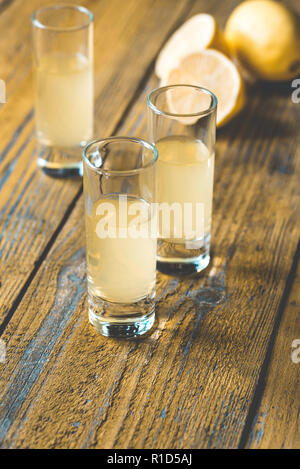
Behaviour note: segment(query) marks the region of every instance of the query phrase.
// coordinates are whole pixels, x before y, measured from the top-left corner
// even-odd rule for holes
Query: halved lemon
[[[220,50],[227,53],[227,48],[226,43],[223,37],[223,33],[217,24],[213,16],[206,14],[197,14],[189,19],[184,23],[173,34],[168,40],[160,52],[156,61],[155,68],[156,75],[161,78],[167,74],[172,69],[178,66],[181,60],[185,57],[192,54],[197,53],[207,48],[212,48]]]
[[[212,49],[208,49],[198,53],[188,56],[181,61],[178,67],[173,69],[162,78],[161,82],[161,86],[180,84],[194,85],[206,88],[214,93],[218,99],[217,120],[217,125],[222,126],[234,116],[243,108],[245,101],[245,90],[243,80],[237,68],[232,61],[220,52]],[[185,99],[185,92],[187,97],[187,93],[184,89],[178,89],[178,93],[170,93],[168,96],[168,103],[170,112],[174,114],[196,114],[197,108],[201,106],[200,110],[203,111],[203,103],[197,102],[197,98],[194,100]],[[191,124],[197,122],[197,117],[194,117],[189,123]]]

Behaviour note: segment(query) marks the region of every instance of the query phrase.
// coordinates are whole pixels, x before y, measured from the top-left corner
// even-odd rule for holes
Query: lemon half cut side
[[[178,84],[182,84],[193,85],[206,88],[215,94],[218,100],[217,119],[217,126],[222,126],[238,113],[243,108],[245,101],[245,90],[242,78],[236,66],[222,53],[213,49],[208,49],[199,53],[191,55],[183,59],[178,67],[170,71],[161,81],[162,86]],[[191,114],[196,113],[201,104],[197,99],[188,99],[188,91],[178,89],[178,93],[169,95],[168,103],[171,114]],[[189,119],[189,125],[193,124],[200,118],[196,116]]]

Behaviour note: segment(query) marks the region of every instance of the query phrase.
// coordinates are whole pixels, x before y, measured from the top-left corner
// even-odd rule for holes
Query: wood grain
[[[1,108],[0,121],[2,138],[0,144],[0,260],[1,299],[0,304],[0,325],[4,320],[3,328],[11,315],[45,255],[75,203],[81,192],[81,181],[71,180],[56,180],[45,177],[36,166],[36,143],[34,137],[34,130],[32,102],[31,64],[25,66],[30,58],[30,13],[40,2],[22,2],[15,0],[1,17],[3,38],[8,28],[8,41],[0,41],[7,73],[2,77],[8,81],[8,103]],[[165,37],[174,26],[188,4],[188,1],[179,2],[177,8],[169,9],[170,2],[128,0],[127,2],[104,0],[100,2],[82,2],[93,10],[95,17],[95,35],[96,135],[111,135],[135,95],[136,90]],[[18,21],[23,21],[19,36],[15,34],[12,41],[10,25],[14,20],[17,11]],[[10,86],[10,67],[14,67],[18,86]],[[159,18],[162,22],[160,29],[156,27]],[[25,75],[19,70],[24,66],[27,71]],[[150,6],[153,7],[153,13],[149,15]],[[138,36],[139,44],[135,44]]]
[[[297,130],[300,108],[290,101],[290,83],[274,85],[258,85],[250,92],[248,109],[227,127],[218,132],[213,223],[213,259],[210,267],[200,276],[184,280],[158,275],[157,321],[152,332],[142,339],[128,342],[108,340],[97,334],[88,324],[87,316],[82,197],[75,201],[73,209],[42,260],[1,337],[7,345],[7,362],[0,366],[0,441],[3,448],[235,448],[249,439],[248,447],[257,445],[257,440],[244,432],[246,421],[255,436],[258,430],[255,421],[252,429],[250,415],[258,384],[270,350],[270,341],[282,315],[282,325],[289,323],[288,308],[282,311],[282,301],[296,252],[299,234],[299,136]],[[145,94],[155,83],[155,77],[150,77],[149,81],[141,80],[127,104],[126,112],[115,126],[119,133],[145,135]],[[210,7],[221,23],[236,2],[211,2]],[[274,380],[270,374],[270,385],[266,387],[266,403],[274,402]],[[204,8],[204,2],[193,2],[189,15]],[[289,444],[296,444],[293,429],[288,435]],[[296,387],[293,375],[288,371],[289,380]],[[169,12],[170,8],[164,0],[160,4]],[[290,418],[295,428],[294,409]],[[282,426],[280,440],[287,430]]]
[[[87,324],[85,300],[84,242],[78,233],[82,213],[81,200],[77,205],[14,316],[3,337],[8,339],[8,353],[13,352],[4,376],[11,377],[1,398],[3,409],[12,409],[6,418],[13,423],[7,429],[3,446],[28,447],[237,447],[262,365],[293,256],[296,251],[298,195],[295,173],[296,152],[287,161],[285,152],[294,151],[297,140],[293,121],[288,118],[291,108],[285,94],[276,96],[262,88],[257,90],[244,122],[238,120],[219,136],[216,178],[214,226],[214,263],[211,271],[197,279],[181,281],[160,277],[159,294],[163,297],[158,306],[158,326],[147,339],[128,343],[109,341],[97,335]],[[261,130],[267,115],[260,109],[261,95],[265,95],[267,112],[288,121],[289,137],[277,133],[279,128],[286,129],[281,122],[268,120],[268,126]],[[229,141],[227,132],[232,132],[239,142]],[[31,304],[31,314],[25,314]],[[17,400],[16,389],[21,389]],[[284,199],[281,190],[285,186]],[[32,353],[37,358],[30,360]]]
[[[300,264],[298,264],[298,270],[293,282],[293,287],[289,295],[282,320],[279,327],[271,358],[263,385],[262,397],[257,410],[247,444],[247,448],[262,449],[291,449],[300,448],[299,421],[299,403],[300,381],[299,366],[300,352],[297,353],[297,347],[300,351],[300,295],[299,291],[300,273]],[[298,347],[295,343],[297,340]]]

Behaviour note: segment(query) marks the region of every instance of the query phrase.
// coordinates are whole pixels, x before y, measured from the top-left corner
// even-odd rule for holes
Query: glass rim
[[[90,168],[100,174],[116,176],[133,175],[142,172],[152,166],[157,161],[158,157],[158,152],[155,145],[143,139],[137,137],[119,136],[113,136],[101,139],[96,139],[91,141],[84,147],[83,152],[83,157],[84,161],[88,164]],[[130,170],[117,170],[103,169],[95,166],[89,159],[87,153],[90,148],[95,144],[108,143],[115,142],[119,141],[138,144],[149,150],[153,152],[153,158],[147,163],[144,166]]]
[[[195,85],[183,84],[174,84],[161,87],[157,87],[150,92],[147,97],[147,106],[151,109],[157,114],[164,116],[177,118],[194,117],[203,117],[208,115],[212,113],[216,110],[218,101],[216,95],[208,89],[200,86]],[[162,110],[158,107],[152,102],[153,97],[157,96],[162,93],[175,88],[185,88],[183,87],[193,89],[210,96],[212,99],[210,106],[205,110],[194,113],[186,113],[182,114],[178,113],[174,113]]]
[[[73,5],[69,3],[59,3],[61,4],[47,5],[39,8],[32,13],[31,17],[32,25],[40,29],[57,32],[71,32],[80,30],[88,27],[93,21],[94,17],[92,12],[85,7],[78,5]],[[87,16],[87,20],[81,24],[77,26],[70,26],[66,27],[56,26],[52,26],[45,24],[38,19],[38,15],[48,10],[60,10],[65,9],[75,10],[80,12]]]

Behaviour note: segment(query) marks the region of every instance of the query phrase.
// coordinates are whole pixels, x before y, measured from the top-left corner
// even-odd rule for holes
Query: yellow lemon
[[[211,49],[206,49],[201,52],[185,57],[180,63],[178,67],[170,71],[161,81],[162,85],[184,84],[200,86],[209,89],[216,95],[218,100],[217,117],[217,125],[221,126],[227,122],[241,110],[245,102],[245,94],[243,80],[237,68],[232,61],[221,52]],[[184,89],[178,89],[177,94],[173,93],[169,96],[169,108],[171,113],[182,114],[196,113],[198,109],[202,109],[208,103],[202,102],[205,98],[201,95],[197,98],[196,96],[189,100]],[[198,117],[191,117],[189,122],[185,118],[185,123],[191,125],[197,121]]]
[[[234,58],[235,57],[238,63],[255,77],[261,79],[274,81],[285,80],[292,78],[300,73],[300,24],[299,17],[282,4],[271,0],[249,0],[240,4],[231,14],[227,22],[225,30],[225,39]]]

